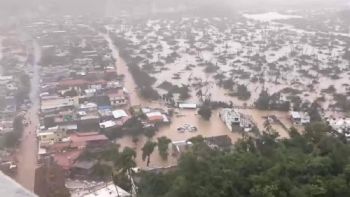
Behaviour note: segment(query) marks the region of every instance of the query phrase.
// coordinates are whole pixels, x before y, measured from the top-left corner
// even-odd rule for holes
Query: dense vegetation
[[[333,196],[350,196],[350,146],[343,136],[331,136],[328,126],[318,123],[307,127],[304,134],[300,134],[294,129],[290,130],[290,139],[278,140],[275,133],[266,133],[258,139],[247,137],[236,143],[234,151],[228,152],[222,152],[210,149],[204,143],[199,141],[195,142],[191,150],[182,156],[177,169],[171,173],[161,174],[144,173],[139,186],[139,194],[143,197],[176,197],[180,196],[193,197],[230,197],[234,196],[271,197],[305,197],[316,196],[320,197]]]
[[[23,133],[24,129],[23,120],[23,116],[18,116],[14,119],[13,126],[13,131],[11,132],[5,133],[1,138],[0,148],[15,148],[18,144]]]
[[[288,101],[281,101],[280,98],[280,94],[276,93],[278,94],[269,95],[269,93],[265,90],[264,90],[260,93],[259,97],[255,103],[255,107],[261,110],[274,110],[285,111],[289,111],[290,109],[290,102]]]

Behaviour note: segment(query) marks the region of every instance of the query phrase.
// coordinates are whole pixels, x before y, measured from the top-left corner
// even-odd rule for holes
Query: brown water
[[[207,137],[223,135],[227,135],[231,138],[233,143],[237,141],[241,136],[239,133],[229,131],[225,125],[220,119],[218,115],[218,111],[214,111],[210,121],[206,121],[202,119],[199,115],[196,115],[196,111],[190,110],[180,110],[179,113],[182,116],[174,117],[173,116],[171,125],[162,127],[151,140],[156,142],[158,137],[166,136],[174,142],[187,140],[193,137],[200,135]],[[139,167],[144,168],[146,167],[146,162],[143,162],[141,158],[142,154],[142,148],[144,144],[148,139],[145,137],[140,137],[137,144],[133,143],[132,138],[130,137],[124,137],[115,141],[123,147],[129,146],[135,149],[137,153],[136,161]],[[170,166],[176,164],[177,158],[172,156],[172,150],[170,146],[169,151],[169,161],[163,161],[160,157],[156,148],[151,157],[151,162],[149,167],[153,168],[160,167],[165,167]],[[198,128],[198,132],[191,132],[179,133],[176,128],[182,127],[184,124],[188,124],[194,126]]]
[[[116,60],[116,66],[115,64],[117,74],[120,75],[124,75],[124,86],[127,90],[129,94],[130,104],[131,105],[140,105],[145,106],[156,105],[154,102],[148,101],[142,98],[138,93],[138,87],[135,82],[130,72],[126,63],[123,58],[121,58],[119,54],[119,50],[117,48],[113,43],[112,39],[107,35],[104,34],[103,36],[107,41],[114,57]]]
[[[223,122],[220,119],[217,111],[214,112],[210,121],[204,121],[201,117],[196,114],[196,110],[180,110],[179,115],[173,117],[171,125],[162,127],[151,140],[156,141],[158,137],[166,136],[173,141],[180,141],[187,140],[192,137],[199,135],[206,137],[222,135],[229,135],[234,143],[240,136],[239,134],[230,132]],[[106,36],[106,39],[109,43],[114,55],[117,59],[116,66],[118,74],[122,74],[125,76],[124,83],[125,87],[128,89],[130,96],[130,102],[132,105],[136,105],[140,104],[144,106],[155,107],[161,106],[159,103],[146,101],[137,92],[137,86],[132,77],[124,60],[119,55],[117,48],[113,46],[113,44],[110,38]],[[144,136],[140,136],[138,142],[135,144],[130,136],[126,136],[116,140],[116,143],[120,144],[122,148],[127,147],[131,147],[135,149],[137,153],[136,161],[138,166],[144,168],[146,167],[146,162],[142,161],[142,147],[148,139]],[[173,157],[171,154],[172,151],[170,145],[168,161],[163,161],[159,156],[157,147],[154,151],[151,157],[150,167],[164,167],[174,165],[177,161],[177,157]],[[177,129],[185,124],[189,124],[198,128],[198,132],[191,132],[179,133]]]
[[[123,136],[125,137],[116,140],[116,143],[120,144],[121,148],[128,147],[134,148],[136,150],[137,154],[136,162],[138,167],[147,168],[146,161],[142,161],[142,148],[147,140],[157,141],[158,137],[166,136],[173,141],[181,141],[190,139],[192,137],[200,135],[207,137],[223,135],[228,135],[234,144],[242,135],[237,132],[231,132],[221,120],[218,115],[219,111],[214,111],[210,121],[205,121],[197,114],[196,110],[180,110],[177,116],[172,117],[172,123],[168,126],[161,127],[154,137],[150,139],[144,136],[140,136],[137,143],[133,142],[132,137],[128,136]],[[117,49],[113,44],[110,38],[105,36],[106,39],[109,43],[114,55],[117,59],[116,65],[118,74],[123,74],[125,77],[124,84],[130,94],[131,105],[135,105],[140,104],[144,106],[155,107],[162,107],[160,103],[146,101],[137,94],[137,86],[132,77],[124,60],[120,57]],[[275,115],[288,127],[292,126],[288,118],[288,113],[284,112],[249,110],[242,110],[242,113],[251,115],[256,123],[259,129],[264,130],[264,123],[265,119],[262,117],[269,115]],[[162,160],[159,155],[157,147],[151,156],[151,162],[149,168],[166,167],[176,165],[178,157],[172,155],[172,149],[169,145],[169,156],[167,161]],[[225,96],[226,91],[220,88],[214,87],[213,90],[213,95],[214,99],[231,98],[226,101],[232,101],[235,103],[240,105],[244,103],[243,101],[239,101],[234,98]],[[177,128],[182,127],[185,123],[198,128],[198,132],[192,132],[178,133]],[[280,125],[274,124],[272,126],[276,131],[280,133],[280,137],[288,137],[288,134]]]

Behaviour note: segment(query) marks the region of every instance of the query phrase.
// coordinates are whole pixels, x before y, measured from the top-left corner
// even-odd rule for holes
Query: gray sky
[[[240,10],[255,9],[284,9],[305,8],[316,8],[325,7],[327,8],[331,6],[340,5],[345,8],[347,3],[350,3],[350,0],[273,0],[0,0],[0,17],[22,15],[27,12],[34,13],[40,11],[46,10],[47,13],[55,13],[59,14],[66,13],[75,14],[94,13],[98,14],[105,13],[108,7],[108,6],[107,1],[113,2],[113,8],[109,7],[113,11],[117,12],[121,10],[126,10],[135,9],[138,11],[142,11],[147,12],[150,8],[153,1],[158,9],[162,9],[182,6],[193,9],[199,9],[204,6],[210,6],[220,8],[220,6],[226,9]]]

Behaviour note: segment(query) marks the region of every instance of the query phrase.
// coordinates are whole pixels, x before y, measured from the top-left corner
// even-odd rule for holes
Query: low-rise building
[[[37,135],[38,139],[39,139],[40,143],[45,144],[53,144],[61,141],[62,139],[67,137],[67,135],[66,130],[61,129],[60,127],[56,126],[57,127],[52,127],[45,130],[41,130]]]
[[[58,111],[62,109],[74,109],[74,107],[78,105],[78,98],[76,97],[74,98],[59,98],[42,100],[41,103],[41,112],[46,113],[48,113]]]
[[[125,105],[128,103],[128,99],[125,93],[122,89],[114,89],[106,92],[107,96],[109,97],[110,103],[113,106],[117,107]]]
[[[234,109],[230,108],[225,108],[224,110],[223,108],[219,114],[220,119],[223,121],[230,130],[230,131],[234,131],[235,126],[236,126],[244,130],[245,131],[250,131],[254,126],[254,124],[251,118],[248,117]]]
[[[303,112],[291,111],[290,114],[291,114],[291,118],[294,124],[299,124],[301,125],[310,123],[311,120],[309,114],[307,112]]]

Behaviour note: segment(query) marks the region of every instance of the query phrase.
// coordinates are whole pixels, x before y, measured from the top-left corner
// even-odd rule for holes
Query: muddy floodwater
[[[187,140],[193,137],[200,135],[207,137],[223,135],[227,135],[231,138],[233,143],[239,139],[241,135],[237,132],[231,132],[219,118],[218,111],[214,111],[210,121],[203,120],[200,116],[196,114],[196,111],[190,110],[180,110],[178,115],[172,118],[172,123],[168,126],[162,126],[159,130],[151,140],[156,141],[158,137],[166,136],[174,142]],[[136,161],[139,167],[146,168],[146,162],[142,161],[142,148],[147,139],[146,137],[140,137],[138,142],[136,144],[132,142],[132,137],[124,137],[121,139],[119,139],[115,142],[121,145],[121,147],[131,147],[135,149],[137,153],[137,157]],[[172,156],[172,149],[169,145],[169,157],[168,161],[163,161],[160,157],[157,149],[156,148],[151,157],[150,168],[163,167],[170,166],[176,164],[177,157]],[[188,132],[181,133],[176,129],[185,125],[183,124],[189,124],[189,125],[197,127],[198,131],[194,132]]]
[[[149,139],[144,136],[139,136],[137,143],[134,143],[131,136],[125,136],[114,141],[122,147],[120,148],[129,147],[136,149],[137,155],[136,162],[138,167],[147,168],[146,161],[142,161],[142,148],[147,140],[157,141],[158,137],[166,136],[174,142],[187,140],[193,137],[200,135],[204,137],[209,137],[223,135],[228,135],[234,144],[242,135],[238,132],[231,132],[219,118],[219,111],[213,111],[210,121],[205,121],[198,115],[196,110],[180,110],[172,117],[171,124],[167,126],[162,126],[153,138]],[[121,74],[125,76],[124,84],[130,94],[130,101],[132,105],[140,105],[150,107],[162,107],[161,103],[146,101],[137,93],[137,86],[132,77],[124,60],[119,55],[117,48],[112,43],[112,42],[108,36],[106,36],[107,41],[108,41],[113,52],[114,57],[117,59],[116,66],[118,74]],[[291,124],[287,112],[279,112],[271,111],[267,112],[251,109],[249,110],[241,110],[241,112],[252,116],[260,130],[264,129],[264,117],[270,115],[275,115],[290,128]],[[174,165],[177,163],[178,157],[173,154],[172,146],[169,144],[169,155],[168,160],[164,161],[159,155],[158,149],[156,148],[151,156],[151,160],[149,168],[169,167]],[[176,130],[184,125],[187,124],[198,128],[197,132],[187,132],[181,133]],[[272,126],[280,135],[280,137],[288,137],[287,131],[277,124],[273,124]],[[219,89],[215,89],[216,93],[214,95],[218,98],[224,98],[224,91]]]

